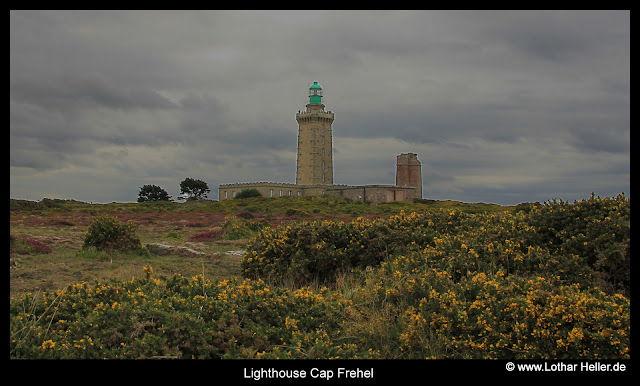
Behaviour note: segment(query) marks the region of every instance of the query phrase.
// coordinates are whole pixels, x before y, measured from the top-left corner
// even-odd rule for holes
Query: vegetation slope
[[[18,279],[20,269],[57,254],[59,260],[89,264],[98,259],[107,273],[97,279],[68,282],[55,288],[33,292],[19,291],[10,301],[11,358],[437,358],[476,359],[483,358],[618,359],[629,358],[630,200],[623,195],[612,198],[593,197],[572,203],[555,200],[512,207],[432,201],[373,205],[323,197],[296,199],[254,198],[216,202],[117,204],[94,205],[56,200],[37,202],[11,200],[12,282]],[[134,252],[79,247],[98,216],[109,216],[127,224],[140,237],[142,247]],[[158,256],[143,246],[168,240],[206,250],[206,257]],[[230,259],[226,251],[230,246],[244,251],[232,269],[213,269],[214,263]],[[107,274],[113,265],[127,260],[138,271],[129,277]],[[76,238],[75,249],[50,242],[55,235],[71,233]],[[203,266],[200,274],[182,265],[190,259]]]

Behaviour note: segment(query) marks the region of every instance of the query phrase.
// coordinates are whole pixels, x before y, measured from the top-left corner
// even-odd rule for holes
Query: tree
[[[236,194],[235,199],[249,198],[252,197],[259,197],[261,196],[260,192],[256,189],[255,188],[251,188],[249,189],[245,189]]]
[[[188,177],[180,183],[181,193],[187,195],[186,200],[196,200],[200,199],[207,198],[207,194],[210,190],[207,183],[201,180],[198,180]]]
[[[138,198],[138,202],[163,201],[172,201],[171,197],[165,190],[158,186],[154,185],[145,185],[140,188],[140,190]]]

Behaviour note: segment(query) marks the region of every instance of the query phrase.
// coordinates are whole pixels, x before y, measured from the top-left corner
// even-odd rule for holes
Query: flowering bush
[[[609,296],[598,290],[581,290],[578,285],[563,285],[558,282],[541,277],[506,276],[502,271],[492,275],[481,273],[465,279],[458,283],[452,283],[448,275],[440,271],[434,271],[407,280],[416,280],[416,285],[396,289],[394,296],[414,299],[399,319],[401,330],[399,337],[401,348],[410,357],[465,358],[470,359],[517,359],[628,358],[630,325],[629,313],[630,301],[621,295]]]
[[[430,217],[413,213],[409,216],[403,212],[386,220],[358,218],[351,222],[319,220],[312,222],[305,221],[277,228],[270,227],[263,230],[249,243],[246,256],[242,264],[244,274],[248,277],[285,277],[300,283],[317,280],[330,282],[338,272],[357,267],[376,266],[392,254],[417,245],[426,245],[433,242],[433,237],[440,231],[453,233],[460,224],[460,219],[464,216],[459,212],[445,213],[439,212]],[[436,221],[438,227],[428,227]]]
[[[122,358],[383,358],[575,358],[608,359],[629,357],[629,300],[620,295],[610,296],[596,290],[584,290],[575,285],[564,285],[539,277],[525,278],[500,272],[492,275],[481,273],[455,283],[447,272],[435,270],[405,273],[383,269],[369,274],[371,279],[351,299],[327,288],[289,288],[271,285],[261,280],[233,280],[209,281],[200,276],[189,278],[179,275],[156,279],[150,266],[146,266],[144,278],[93,284],[79,283],[55,292],[23,296],[10,302],[10,357],[15,358],[71,358],[75,359]],[[369,322],[383,314],[382,323]],[[380,346],[383,341],[391,342],[391,347]]]
[[[15,253],[23,255],[38,254],[47,254],[53,252],[52,248],[48,245],[40,241],[29,238],[24,238],[10,235],[10,255]]]
[[[471,273],[481,272],[494,273],[501,270],[508,274],[536,273],[542,276],[550,275],[559,276],[566,282],[577,283],[585,287],[597,285],[609,293],[629,294],[629,200],[621,196],[614,199],[595,198],[570,204],[554,201],[526,213],[522,211],[516,212],[469,214],[454,210],[441,210],[407,215],[403,212],[387,219],[357,219],[349,223],[330,221],[301,222],[283,227],[263,229],[249,244],[242,266],[244,275],[251,278],[284,277],[299,283],[334,280],[338,271],[378,266],[390,257],[417,251],[422,253],[424,258],[416,265],[433,267],[449,272],[457,281]]]
[[[132,250],[143,249],[140,240],[135,233],[135,228],[130,221],[124,223],[114,217],[105,215],[96,218],[90,226],[85,236],[83,249],[93,247],[99,250]]]
[[[533,209],[526,220],[537,229],[538,243],[547,247],[551,253],[566,256],[580,256],[594,273],[592,278],[596,284],[609,292],[616,291],[629,295],[630,277],[630,200],[621,194],[613,198],[600,198],[592,194],[589,199],[570,203],[559,200],[555,200]]]
[[[336,357],[353,352],[352,346],[332,341],[331,332],[337,332],[342,322],[340,316],[349,305],[336,293],[330,294],[327,289],[313,290],[309,288],[289,289],[270,286],[262,281],[243,280],[205,281],[201,275],[189,279],[178,274],[171,278],[154,279],[152,267],[146,266],[144,278],[89,285],[85,283],[75,284],[54,293],[45,293],[40,296],[29,295],[11,301],[11,343],[10,354],[12,358],[141,358],[164,357],[187,358],[323,358]]]
[[[602,199],[594,197],[571,204],[555,201],[512,213],[464,213],[454,209],[395,215],[385,219],[356,219],[352,221],[306,221],[261,229],[250,243],[242,263],[244,279],[208,281],[203,276],[155,278],[151,266],[144,267],[144,277],[106,283],[71,285],[61,291],[27,295],[10,301],[10,358],[355,358],[628,359],[630,355],[629,246],[629,200],[623,196]],[[240,218],[227,218],[224,228],[226,235],[237,230],[257,232],[257,225]],[[123,225],[105,218],[106,226],[89,229],[103,235],[119,233],[106,231]]]

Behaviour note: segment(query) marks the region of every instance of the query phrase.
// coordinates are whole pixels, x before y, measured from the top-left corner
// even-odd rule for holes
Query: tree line
[[[187,201],[205,199],[210,191],[208,184],[201,180],[188,177],[180,183],[180,188],[181,196],[178,197],[178,200],[183,200]],[[140,189],[137,202],[173,201],[172,197],[168,193],[168,192],[159,186],[150,184],[148,185],[143,185]],[[243,198],[256,197],[261,196],[257,189],[253,188],[251,189],[245,189],[238,193],[234,198],[238,199]]]
[[[176,199],[185,201],[205,199],[210,191],[208,184],[204,181],[188,177],[180,183],[180,191],[181,195]],[[137,202],[168,201],[173,201],[172,197],[162,187],[155,185],[143,185],[140,189]]]

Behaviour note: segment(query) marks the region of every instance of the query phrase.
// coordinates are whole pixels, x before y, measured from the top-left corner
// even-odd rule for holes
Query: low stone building
[[[241,183],[223,184],[219,186],[220,200],[233,199],[240,192],[247,189],[255,189],[264,197],[271,197],[316,196],[324,194],[342,197],[350,199],[377,203],[381,202],[402,201],[413,201],[414,198],[419,198],[416,187],[389,185],[362,185],[358,186],[344,185],[298,185],[289,183],[267,182],[255,182],[253,183]]]
[[[375,203],[397,201],[413,201],[414,198],[422,198],[417,196],[416,195],[416,188],[410,187],[391,185],[362,185],[360,186],[334,186],[325,190],[324,194],[343,197],[351,199],[371,202]]]
[[[263,197],[314,196],[325,194],[375,203],[397,201],[411,201],[415,198],[422,198],[422,185],[421,164],[415,153],[405,153],[397,156],[396,169],[396,185],[364,185],[358,186],[333,184],[332,131],[332,124],[334,120],[334,113],[324,110],[325,106],[322,102],[322,88],[315,81],[309,90],[309,101],[304,112],[299,111],[295,116],[299,126],[298,135],[298,142],[296,183],[262,182],[220,184],[219,189],[219,200],[232,199],[243,190],[250,189],[256,189]]]
[[[247,189],[255,189],[264,197],[303,196],[304,187],[295,184],[289,183],[265,182],[255,182],[251,183],[239,183],[223,184],[219,186],[219,200],[233,199],[240,192]]]

